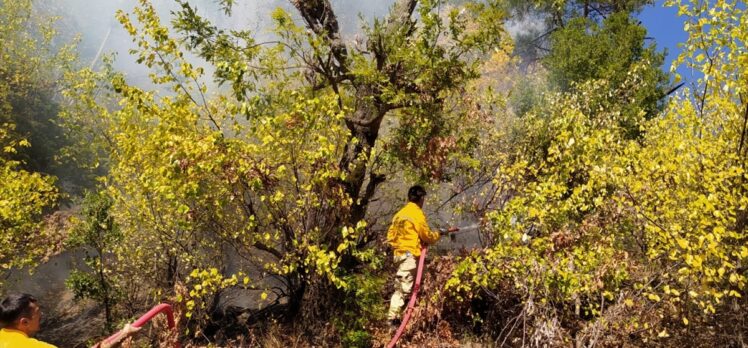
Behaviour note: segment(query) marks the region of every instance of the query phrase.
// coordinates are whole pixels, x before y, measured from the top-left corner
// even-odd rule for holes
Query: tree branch
[[[394,30],[396,30],[407,24],[412,24],[410,18],[415,8],[418,1],[416,0],[398,0],[394,5],[391,13],[387,20],[387,29],[390,33]]]
[[[331,52],[337,64],[328,68],[334,68],[336,75],[341,75],[348,71],[347,50],[340,36],[338,22],[329,0],[290,0],[294,7],[299,11],[307,26],[311,30],[318,36],[326,39],[330,45]]]
[[[743,157],[743,148],[746,137],[746,132],[748,125],[748,100],[745,104],[745,111],[743,117],[743,123],[740,140],[737,153],[740,159],[741,158]],[[744,163],[744,160],[740,162]]]

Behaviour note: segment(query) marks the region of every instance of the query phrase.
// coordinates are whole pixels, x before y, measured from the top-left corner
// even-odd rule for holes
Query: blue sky
[[[677,15],[677,8],[671,7],[664,7],[662,0],[657,0],[654,5],[648,6],[637,16],[648,31],[648,37],[654,38],[658,50],[667,49],[667,54],[663,68],[665,71],[669,71],[672,61],[676,58],[680,51],[678,44],[686,41],[687,37],[687,33],[683,30],[684,22],[684,18]],[[685,82],[692,82],[696,79],[690,69],[685,67],[680,67],[676,70],[682,77]]]

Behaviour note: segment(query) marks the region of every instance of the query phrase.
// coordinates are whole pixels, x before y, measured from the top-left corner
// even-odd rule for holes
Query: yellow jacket
[[[9,329],[0,329],[0,348],[56,348],[55,346],[30,338],[24,333],[20,331]]]
[[[440,237],[438,232],[431,231],[427,223],[425,215],[419,206],[415,203],[409,202],[393,217],[392,223],[387,232],[387,241],[394,250],[396,257],[408,252],[416,256],[420,256],[421,244],[432,244],[438,241]]]

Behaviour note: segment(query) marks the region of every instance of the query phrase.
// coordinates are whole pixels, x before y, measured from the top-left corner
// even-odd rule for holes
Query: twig
[[[738,149],[738,153],[739,158],[743,156],[743,149],[744,143],[746,136],[746,128],[748,124],[748,102],[746,102],[745,105],[745,109],[743,119],[744,117],[743,128],[742,126],[741,136]],[[744,167],[744,161],[740,161],[743,163],[741,163]]]

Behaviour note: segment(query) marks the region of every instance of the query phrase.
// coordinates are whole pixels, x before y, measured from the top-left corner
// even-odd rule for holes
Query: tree
[[[518,52],[526,59],[533,61],[539,60],[553,49],[549,39],[551,34],[558,31],[562,31],[568,26],[569,22],[581,19],[599,24],[607,18],[618,13],[632,14],[641,10],[644,6],[652,4],[652,0],[606,0],[602,1],[576,0],[543,0],[525,1],[509,0],[508,4],[512,12],[512,18],[519,21],[530,19],[542,21],[542,28],[529,28],[517,34],[516,42]]]
[[[0,143],[3,147],[0,156],[0,209],[0,268],[6,271],[12,268],[19,268],[34,264],[42,257],[51,251],[49,247],[55,241],[43,229],[42,215],[57,202],[58,192],[54,185],[54,178],[37,173],[30,172],[19,168],[21,163],[7,157],[16,153],[18,147],[30,146],[26,139],[12,140],[10,133],[13,126],[6,124],[0,124]]]
[[[197,10],[184,1],[171,23],[182,38],[174,39],[149,2],[143,0],[131,16],[120,11],[117,17],[136,42],[138,61],[154,69],[153,82],[173,92],[165,95],[128,85],[122,75],[112,75],[112,87],[119,96],[121,109],[114,112],[99,109],[111,159],[107,187],[115,202],[111,211],[124,236],[115,251],[119,263],[150,272],[132,275],[156,294],[187,281],[193,287],[186,297],[219,296],[203,292],[204,285],[192,279],[218,268],[224,276],[229,253],[260,266],[268,279],[253,279],[251,286],[266,289],[261,299],[277,302],[288,297],[287,319],[323,317],[350,301],[338,301],[347,294],[352,279],[374,255],[367,245],[375,240],[364,220],[368,204],[386,178],[376,165],[387,152],[398,158],[392,147],[386,149],[379,141],[385,119],[397,120],[391,132],[420,140],[409,145],[421,148],[459,128],[443,124],[460,122],[449,107],[462,94],[467,83],[478,76],[478,70],[493,48],[504,44],[502,7],[496,2],[471,2],[442,9],[439,1],[397,1],[387,19],[377,20],[365,28],[366,44],[343,42],[330,1],[292,1],[304,22],[300,27],[287,12],[276,10],[273,15],[277,40],[269,43],[256,43],[248,31],[222,31],[198,15]],[[188,49],[215,67],[215,80],[229,87],[211,95],[202,80],[205,71],[184,59]],[[70,94],[74,101],[96,105],[88,89],[82,88]],[[75,85],[94,86],[97,77],[84,71],[78,77],[88,82]],[[194,304],[210,302],[185,297]],[[273,278],[277,286],[266,285]]]
[[[112,270],[111,261],[113,248],[123,238],[109,212],[113,203],[111,198],[104,192],[95,193],[89,192],[85,196],[82,206],[81,219],[75,225],[68,238],[68,247],[84,247],[93,249],[93,255],[87,249],[84,261],[88,271],[83,268],[74,269],[66,281],[66,285],[74,292],[76,299],[90,298],[97,301],[104,307],[106,323],[105,330],[111,330],[115,322],[115,316],[114,309],[120,296]]]
[[[640,91],[634,100],[620,101],[632,105],[632,111],[642,106],[649,117],[653,117],[657,112],[661,111],[669,77],[661,69],[664,59],[664,53],[657,52],[655,44],[647,44],[646,29],[631,15],[651,2],[647,1],[537,1],[512,4],[515,11],[519,16],[537,16],[546,22],[544,32],[540,33],[531,32],[518,34],[517,51],[526,62],[539,62],[546,70],[551,89],[566,91],[572,90],[572,85],[595,79],[607,79],[613,82],[610,86],[617,86],[627,78],[625,74],[637,63],[647,62],[647,69],[637,68],[646,78],[649,89]],[[528,106],[522,105],[523,99],[519,99],[515,108],[522,115]],[[637,135],[636,124],[628,124],[633,137]],[[630,115],[629,119],[621,122],[630,122],[635,115]]]
[[[661,110],[665,84],[668,82],[668,77],[661,69],[665,55],[656,51],[656,46],[652,44],[645,46],[646,30],[625,12],[619,12],[610,15],[599,24],[584,17],[570,20],[564,28],[553,33],[550,37],[552,49],[543,59],[543,65],[547,68],[552,85],[562,90],[569,90],[573,84],[596,79],[609,79],[614,87],[626,80],[626,75],[633,65],[639,62],[647,62],[647,68],[638,70],[650,88],[645,90],[640,90],[639,94],[625,103],[643,109],[650,118]],[[636,117],[631,112],[627,112],[629,117]]]
[[[549,98],[550,117],[532,110],[516,124],[527,138],[506,150],[494,182],[501,193],[486,217],[494,241],[487,250],[470,255],[458,266],[447,286],[459,297],[503,302],[508,317],[527,323],[521,334],[533,345],[570,342],[587,345],[605,342],[678,345],[711,344],[716,340],[725,345],[740,343],[744,329],[736,318],[745,305],[745,260],[748,254],[745,244],[745,127],[748,108],[741,93],[745,90],[745,10],[728,3],[708,5],[697,2],[671,2],[688,16],[689,39],[679,60],[705,73],[694,95],[688,89],[669,101],[663,112],[648,120],[644,108],[637,112],[642,135],[632,139],[619,119],[626,116],[625,107],[610,96],[634,97],[647,88],[646,63],[636,64],[622,84],[614,85],[607,80],[592,80]],[[499,323],[500,339],[512,339],[512,320]],[[542,151],[531,145],[539,139],[548,139]],[[713,325],[720,326],[713,330],[700,330]]]
[[[28,20],[32,12],[32,1],[14,1],[3,4],[0,8],[0,38],[3,42],[0,52],[0,120],[0,266],[3,270],[31,265],[54,250],[55,239],[43,227],[42,217],[56,204],[59,194],[55,186],[56,178],[33,171],[23,154],[32,147],[25,130],[18,132],[25,125],[27,114],[24,108],[36,100],[36,93],[43,89],[47,91],[54,65],[65,60],[67,50],[55,52],[51,43],[55,34],[50,25],[42,20]]]
[[[70,145],[72,141],[60,125],[58,114],[61,108],[59,102],[60,82],[63,72],[73,70],[78,57],[74,53],[75,44],[65,42],[55,27],[57,20],[43,4],[30,0],[23,0],[4,3],[0,15],[4,24],[0,27],[0,35],[5,43],[0,49],[2,54],[2,65],[0,71],[0,108],[2,112],[0,122],[14,124],[11,136],[17,139],[27,139],[31,145],[18,149],[12,158],[21,162],[21,167],[27,170],[54,175],[61,179],[70,193],[77,193],[84,186],[90,184],[89,178],[75,174],[78,168],[66,158],[62,149]]]

